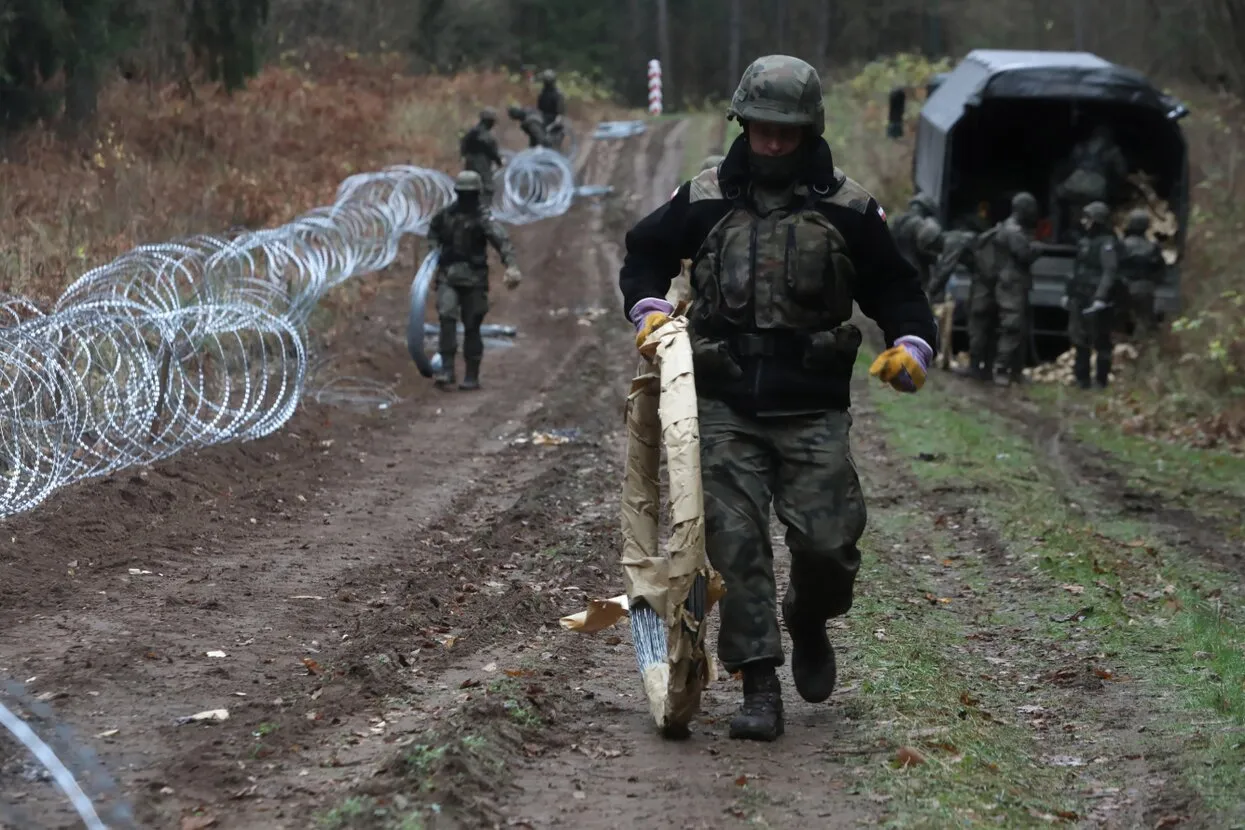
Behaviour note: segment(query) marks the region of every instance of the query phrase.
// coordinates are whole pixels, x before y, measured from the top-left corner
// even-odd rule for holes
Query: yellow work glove
[[[662,312],[652,312],[644,316],[642,324],[637,332],[635,340],[637,349],[643,350],[644,343],[651,334],[670,320],[670,316]]]
[[[522,280],[521,274],[517,266],[511,266],[506,269],[504,276],[504,284],[506,288],[512,290],[518,286]]]
[[[902,392],[914,392],[920,389],[925,381],[928,364],[932,357],[932,349],[919,338],[900,338],[894,346],[880,354],[870,367],[870,375],[876,377]]]

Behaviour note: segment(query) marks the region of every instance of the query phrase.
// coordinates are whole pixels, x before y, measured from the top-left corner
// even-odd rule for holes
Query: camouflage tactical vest
[[[1166,269],[1158,244],[1143,236],[1131,235],[1123,238],[1120,262],[1120,275],[1129,285],[1144,284],[1154,285],[1161,282]]]
[[[761,217],[738,201],[710,232],[693,260],[691,275],[695,296],[690,316],[694,328],[702,335],[721,336],[738,333],[782,330],[808,332],[829,331],[851,318],[855,272],[843,234],[816,208],[816,200],[797,196],[797,202]],[[714,168],[701,173],[692,182],[690,198],[723,198]],[[839,192],[823,199],[837,203],[865,192],[849,180]]]
[[[1116,244],[1117,240],[1114,233],[1100,233],[1090,236],[1083,236],[1078,242],[1073,277],[1068,286],[1068,294],[1083,297],[1093,296],[1103,273],[1102,258],[1104,252],[1112,249]]]
[[[448,284],[462,286],[476,283],[480,274],[487,280],[488,258],[488,242],[481,213],[452,210],[445,215],[444,220],[440,266],[445,272]]]

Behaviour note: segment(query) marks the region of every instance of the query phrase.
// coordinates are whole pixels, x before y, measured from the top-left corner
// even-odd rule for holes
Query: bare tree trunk
[[[675,103],[678,99],[675,93],[675,86],[672,73],[672,58],[669,28],[668,0],[657,0],[657,22],[659,59],[661,63],[662,75],[663,105],[664,109],[673,109]],[[666,107],[667,102],[672,106]]]
[[[828,66],[828,59],[830,35],[830,29],[833,0],[818,0],[816,9],[815,42],[814,56],[816,60],[816,66],[819,72],[824,72]]]
[[[728,44],[728,79],[727,94],[731,95],[740,78],[742,70],[740,65],[741,55],[742,25],[742,0],[731,0],[729,20]]]
[[[632,90],[637,103],[646,101],[646,79],[645,69],[648,59],[648,50],[644,39],[645,27],[643,21],[640,0],[628,0],[628,12],[631,25],[630,37],[631,47],[631,54],[636,62],[635,66],[626,65],[625,70],[627,79],[622,88]]]
[[[771,0],[776,18],[776,29],[777,35],[776,40],[778,53],[787,53],[788,17],[788,4],[787,0]]]

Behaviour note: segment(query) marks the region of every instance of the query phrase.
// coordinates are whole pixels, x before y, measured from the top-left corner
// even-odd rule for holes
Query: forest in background
[[[576,0],[5,0],[0,16],[0,117],[9,128],[63,113],[70,128],[92,118],[101,85],[116,76],[158,84],[206,78],[236,90],[263,65],[298,53],[312,44],[327,43],[363,53],[397,52],[414,72],[453,73],[468,69],[552,67],[581,74],[635,106],[645,102],[645,65],[651,56],[663,61],[666,108],[676,109],[726,98],[748,60],[761,53],[782,52],[801,55],[822,68],[846,66],[905,51],[929,56],[959,55],[978,47],[1088,50],[1168,81],[1188,81],[1236,92],[1245,87],[1245,0],[852,0],[625,0],[588,5]]]

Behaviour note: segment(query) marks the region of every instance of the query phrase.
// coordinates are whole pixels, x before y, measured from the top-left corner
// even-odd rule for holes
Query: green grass
[[[681,182],[689,180],[699,174],[704,157],[719,152],[715,146],[715,140],[721,127],[721,116],[707,113],[698,113],[687,117],[688,125],[685,135]]]
[[[1063,492],[1020,426],[956,399],[932,384],[921,391],[921,400],[879,389],[871,395],[879,416],[866,427],[881,431],[894,454],[911,460],[911,471],[923,490],[958,485],[977,489],[965,498],[989,517],[1031,584],[1018,609],[1041,620],[1060,619],[1086,606],[1094,609],[1079,626],[1044,623],[1042,632],[1054,646],[1074,647],[1076,637],[1091,642],[1115,681],[1137,685],[1131,690],[1145,705],[1147,743],[1160,754],[1176,753],[1172,766],[1212,811],[1241,814],[1245,772],[1241,762],[1245,720],[1245,631],[1240,606],[1240,579],[1197,559],[1195,553],[1163,546],[1144,522],[1121,518],[1091,491]],[[1182,449],[1157,450],[1176,482],[1188,475],[1222,476],[1216,484],[1239,487],[1239,480],[1228,482],[1235,459],[1212,466],[1209,474]],[[1137,438],[1092,434],[1127,459],[1142,454]],[[922,452],[938,461],[915,461]]]

